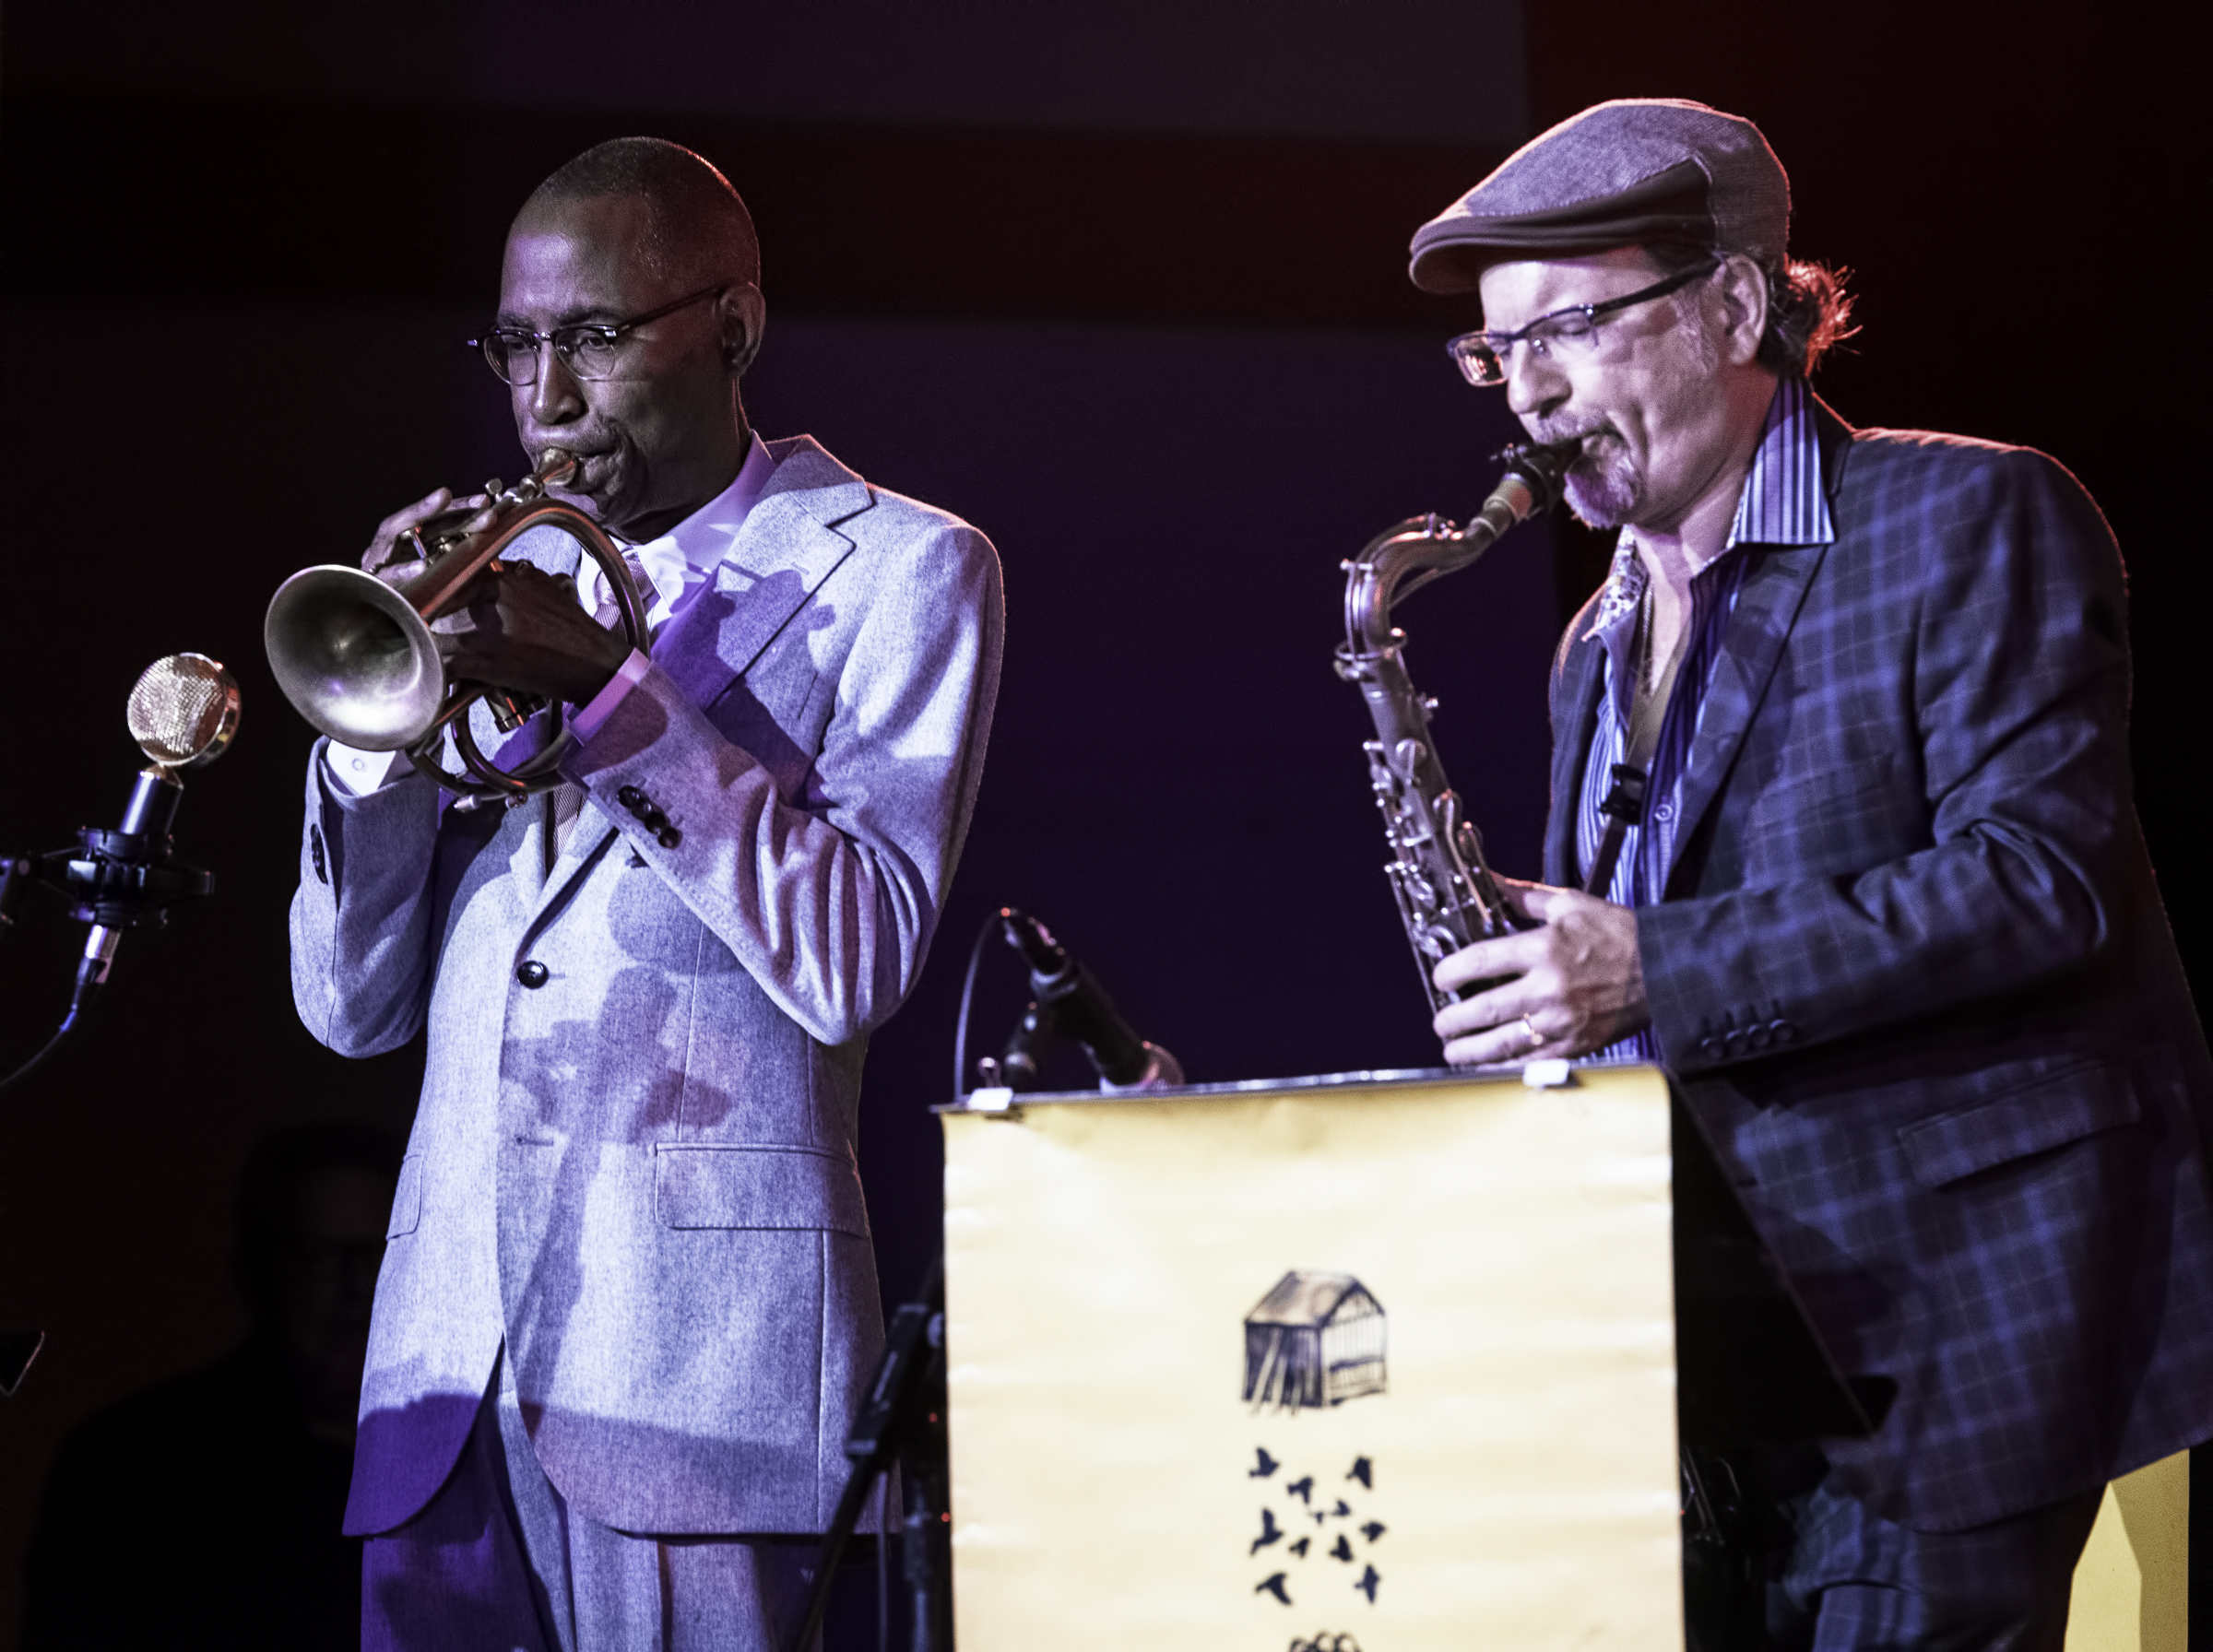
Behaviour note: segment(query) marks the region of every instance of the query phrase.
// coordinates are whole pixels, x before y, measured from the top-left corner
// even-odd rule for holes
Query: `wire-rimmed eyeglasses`
[[[1604,317],[1666,295],[1710,275],[1721,266],[1717,259],[1677,272],[1652,285],[1620,297],[1593,303],[1568,306],[1544,314],[1517,331],[1475,331],[1451,339],[1447,351],[1471,385],[1494,386],[1506,383],[1508,362],[1515,344],[1526,343],[1536,356],[1550,358],[1556,349],[1570,353],[1587,350],[1595,343],[1598,322]]]
[[[637,327],[727,291],[733,283],[724,282],[697,290],[649,312],[614,323],[577,323],[555,328],[549,334],[518,327],[496,327],[468,344],[480,349],[493,372],[511,386],[528,386],[537,381],[541,345],[550,344],[566,370],[578,380],[596,381],[609,377],[621,358],[623,338]]]

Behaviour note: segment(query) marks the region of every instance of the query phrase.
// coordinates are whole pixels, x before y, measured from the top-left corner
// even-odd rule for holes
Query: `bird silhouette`
[[[1279,1572],[1272,1575],[1255,1587],[1254,1594],[1267,1593],[1272,1594],[1286,1606],[1293,1604],[1287,1592],[1285,1573]]]
[[[1308,1554],[1311,1541],[1311,1538],[1302,1537],[1299,1540],[1287,1546],[1286,1552],[1303,1559]]]
[[[1287,1494],[1295,1495],[1310,1504],[1313,1486],[1313,1477],[1309,1475],[1300,1480],[1287,1483],[1284,1489]]]
[[[1267,1478],[1272,1476],[1282,1464],[1263,1448],[1257,1448],[1258,1465],[1249,1471],[1249,1478]]]
[[[1356,1581],[1355,1586],[1355,1589],[1366,1594],[1371,1605],[1375,1602],[1377,1589],[1381,1578],[1371,1564],[1367,1566],[1361,1578]]]
[[[1349,1504],[1340,1498],[1331,1512],[1332,1517],[1346,1517],[1353,1512]]]
[[[1371,1521],[1360,1528],[1367,1541],[1374,1543],[1387,1529],[1384,1524],[1379,1521]]]
[[[1367,1457],[1357,1457],[1345,1479],[1357,1481],[1367,1489],[1373,1491],[1373,1472],[1371,1461]]]
[[[1272,1510],[1264,1507],[1262,1511],[1263,1526],[1261,1533],[1254,1540],[1249,1550],[1249,1555],[1256,1553],[1260,1548],[1271,1545],[1282,1540],[1286,1533],[1275,1523]]]
[[[1330,1556],[1343,1562],[1351,1562],[1355,1557],[1346,1536],[1341,1532],[1334,1546],[1329,1552]]]

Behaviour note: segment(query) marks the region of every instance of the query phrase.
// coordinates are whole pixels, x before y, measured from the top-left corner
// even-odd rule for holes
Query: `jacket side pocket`
[[[799,1147],[677,1144],[656,1144],[655,1193],[657,1211],[664,1224],[674,1229],[750,1229],[828,1231],[868,1237],[865,1204],[856,1167],[848,1157]]]
[[[2114,1065],[2077,1068],[1975,1105],[1900,1127],[1898,1136],[1917,1182],[1933,1189],[2014,1160],[2054,1149],[2098,1132],[2136,1122],[2141,1117],[2141,1103],[2129,1071]]]

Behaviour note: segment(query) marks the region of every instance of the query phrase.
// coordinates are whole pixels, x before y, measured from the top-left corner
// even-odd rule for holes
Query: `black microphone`
[[[240,696],[236,682],[219,663],[197,654],[177,654],[158,661],[140,676],[128,702],[125,720],[151,765],[138,773],[118,829],[82,828],[75,846],[34,858],[9,859],[0,879],[0,928],[11,923],[19,891],[34,878],[57,889],[72,904],[72,917],[91,926],[77,970],[67,1011],[57,1032],[30,1062],[0,1080],[1,1088],[28,1074],[76,1027],[96,989],[106,982],[124,929],[161,927],[171,904],[212,891],[214,877],[174,858],[170,835],[183,788],[178,773],[211,761],[229,747],[238,726]]]
[[[178,772],[206,765],[228,749],[237,730],[241,700],[236,682],[219,663],[197,654],[178,654],[159,660],[137,679],[125,711],[129,730],[151,763],[137,775],[119,830],[109,833],[87,828],[79,837],[93,864],[72,863],[71,892],[79,902],[75,916],[92,925],[79,967],[69,1019],[73,1021],[93,987],[105,984],[124,928],[161,928],[170,904],[213,891],[213,876],[174,859],[171,834],[183,789]]]
[[[1033,1000],[998,1059],[998,1080],[1016,1092],[1036,1088],[1041,1059],[1053,1044],[1066,1039],[1081,1044],[1100,1076],[1103,1088],[1124,1090],[1182,1084],[1186,1079],[1174,1055],[1141,1038],[1122,1016],[1094,975],[1035,918],[1009,907],[1001,913],[1003,936],[1029,965]]]

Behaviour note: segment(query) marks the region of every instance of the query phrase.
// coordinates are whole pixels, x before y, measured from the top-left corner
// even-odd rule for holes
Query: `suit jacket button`
[[[682,835],[680,830],[672,826],[665,826],[657,832],[657,841],[664,849],[674,849],[680,844]]]
[[[618,789],[617,799],[627,809],[635,810],[644,800],[642,792],[636,786],[625,785]]]
[[[543,962],[534,959],[526,961],[516,967],[515,977],[520,985],[528,989],[535,989],[544,985],[550,977],[550,971]]]
[[[1724,1042],[1725,1049],[1730,1056],[1736,1056],[1746,1054],[1750,1046],[1750,1040],[1746,1032],[1740,1029],[1730,1032]]]
[[[1789,1043],[1794,1036],[1794,1029],[1791,1023],[1785,1020],[1779,1018],[1769,1022],[1768,1030],[1776,1044]]]
[[[1700,1040],[1698,1046],[1701,1054],[1710,1059],[1719,1059],[1723,1053],[1721,1042],[1710,1034]]]

